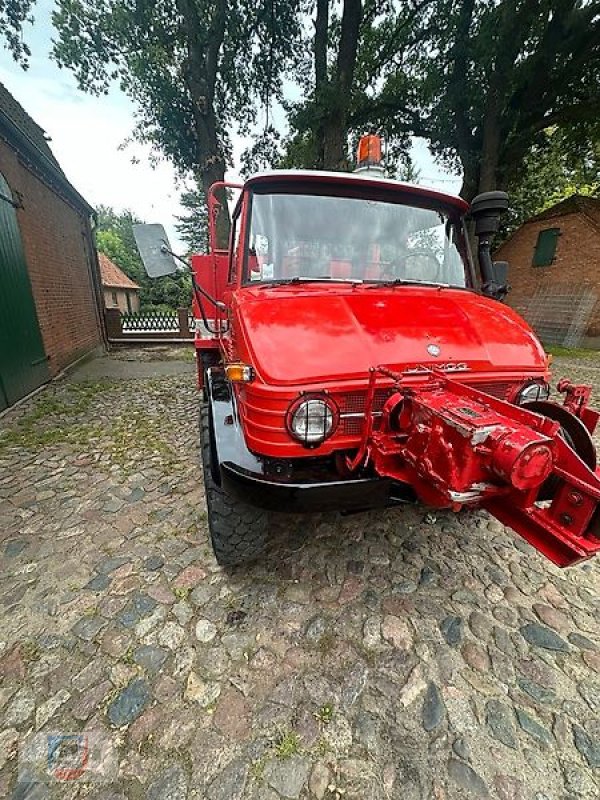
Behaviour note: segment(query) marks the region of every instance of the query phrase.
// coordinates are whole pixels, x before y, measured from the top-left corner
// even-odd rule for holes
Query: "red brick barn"
[[[594,346],[600,343],[600,239],[600,199],[575,195],[525,222],[512,235],[495,253],[495,259],[509,261],[509,282],[512,288],[506,301],[527,319],[545,343],[572,346],[583,344]]]
[[[100,280],[92,229],[93,209],[69,182],[49,147],[45,133],[0,83],[0,410],[24,396],[76,360],[104,343]]]

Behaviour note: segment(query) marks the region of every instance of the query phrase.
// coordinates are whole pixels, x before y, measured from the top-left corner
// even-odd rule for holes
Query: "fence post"
[[[177,310],[179,330],[179,333],[182,338],[190,338],[191,334],[189,328],[188,315],[189,313],[187,308],[178,308]]]
[[[110,339],[116,339],[121,338],[123,334],[120,309],[116,308],[107,308],[105,311],[105,317],[107,336]]]

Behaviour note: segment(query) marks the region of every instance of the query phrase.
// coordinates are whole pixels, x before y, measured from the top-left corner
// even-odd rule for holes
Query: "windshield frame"
[[[278,194],[348,198],[373,201],[442,212],[461,234],[455,245],[464,265],[465,286],[450,284],[405,280],[404,285],[420,286],[433,288],[446,287],[459,290],[479,291],[464,215],[449,198],[447,203],[422,194],[413,193],[405,185],[374,187],[368,184],[363,186],[358,181],[340,186],[333,181],[314,182],[297,178],[293,181],[287,180],[259,183],[248,188],[248,194],[242,268],[240,277],[242,287],[265,287],[292,283],[295,281],[261,280],[251,280],[249,267],[251,224],[254,199],[255,195],[271,195]],[[389,280],[360,278],[352,279],[331,279],[313,282],[322,283],[377,286],[391,285]],[[298,285],[311,283],[310,279],[295,282]],[[401,286],[403,282],[398,282],[394,285]]]

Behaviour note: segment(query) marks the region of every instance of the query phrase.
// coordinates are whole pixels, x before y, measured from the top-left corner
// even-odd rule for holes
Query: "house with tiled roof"
[[[495,253],[495,259],[509,262],[509,282],[511,289],[506,301],[526,318],[544,343],[571,346],[586,345],[596,347],[600,346],[600,198],[574,195],[524,222]]]
[[[101,280],[104,297],[104,304],[106,308],[118,308],[121,312],[134,313],[140,310],[140,286],[128,277],[106,254],[98,252],[98,259],[100,267]]]
[[[16,402],[82,357],[103,346],[105,341],[102,292],[93,234],[93,209],[69,181],[50,148],[48,136],[0,82],[0,343],[0,411]]]

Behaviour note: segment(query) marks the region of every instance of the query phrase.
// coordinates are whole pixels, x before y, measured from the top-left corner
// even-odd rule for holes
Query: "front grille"
[[[341,414],[360,413],[365,413],[366,405],[367,392],[354,392],[340,397],[338,403]],[[377,412],[381,412],[386,401],[394,390],[391,388],[387,389],[377,389],[374,394],[373,411]]]
[[[471,387],[490,395],[498,399],[506,400],[514,387],[514,384],[509,382],[493,382],[488,383],[477,383],[469,384]]]
[[[340,431],[343,435],[352,436],[358,436],[362,434],[364,420],[364,416],[362,417],[341,418],[340,423]]]

